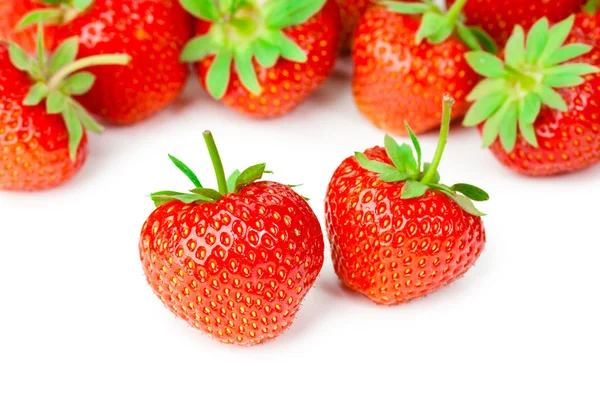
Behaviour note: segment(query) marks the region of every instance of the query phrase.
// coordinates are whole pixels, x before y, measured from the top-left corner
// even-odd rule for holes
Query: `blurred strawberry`
[[[11,41],[20,46],[27,52],[31,53],[35,52],[36,46],[36,29],[34,26],[21,30],[16,29],[19,22],[26,15],[35,10],[40,10],[47,7],[35,0],[0,0],[0,39]],[[53,44],[54,34],[54,27],[47,26],[45,29],[45,42],[46,48],[51,48]]]

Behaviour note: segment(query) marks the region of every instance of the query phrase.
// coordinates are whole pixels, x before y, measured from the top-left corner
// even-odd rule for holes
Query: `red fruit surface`
[[[257,96],[249,92],[242,84],[233,65],[229,86],[222,100],[227,106],[242,114],[254,117],[273,117],[285,114],[298,106],[310,94],[318,88],[331,73],[334,68],[339,49],[340,25],[339,11],[335,0],[328,0],[323,9],[303,24],[294,26],[284,29],[284,33],[292,40],[307,52],[308,61],[304,63],[299,63],[281,59],[271,68],[264,68],[254,61],[259,83],[263,89],[263,93]],[[198,77],[201,83],[205,86],[206,76],[215,57],[211,56],[196,64]],[[205,34],[211,27],[210,22],[198,21],[195,29],[198,35]]]
[[[342,51],[344,51],[351,48],[351,41],[357,24],[361,16],[372,3],[371,0],[337,0],[340,11],[342,26],[341,43]]]
[[[34,53],[36,48],[36,39],[37,27],[31,27],[21,31],[16,31],[15,27],[24,16],[32,11],[45,7],[39,3],[33,0],[0,0],[0,40],[4,39],[14,42],[22,47],[29,53]],[[45,38],[47,49],[52,46],[55,27],[45,27]]]
[[[95,85],[88,93],[78,99],[88,110],[115,124],[132,124],[147,118],[161,110],[174,101],[183,89],[188,73],[188,67],[179,62],[179,55],[185,43],[190,39],[192,31],[192,19],[176,0],[96,0],[89,11],[81,15],[69,24],[59,27],[57,34],[57,42],[73,36],[80,36],[80,45],[79,58],[101,54],[118,53],[126,53],[133,57],[129,66],[101,66],[88,69],[98,77]]]
[[[189,205],[176,201],[161,206],[150,215],[142,230],[140,242],[140,254],[147,280],[155,293],[170,310],[193,326],[226,343],[242,345],[258,344],[279,335],[287,329],[293,321],[304,297],[313,284],[322,267],[324,255],[323,237],[318,220],[304,199],[287,186],[270,182],[259,182],[246,187],[238,194],[228,194],[214,204]]]
[[[543,107],[534,125],[539,147],[534,147],[525,141],[519,132],[515,148],[511,153],[507,153],[498,140],[489,148],[501,163],[520,173],[535,176],[553,175],[582,169],[600,162],[600,73],[584,76],[585,82],[577,87],[556,89],[567,103],[568,110],[564,112]],[[566,43],[584,43],[594,46],[590,52],[569,62],[570,63],[586,63],[600,67],[600,15],[592,16],[581,12],[576,18],[573,30],[567,39]],[[480,126],[480,132],[484,126]]]
[[[462,11],[466,17],[466,21],[469,25],[480,26],[496,40],[499,45],[505,44],[516,25],[521,25],[527,32],[536,21],[543,17],[547,17],[552,22],[557,22],[580,10],[587,0],[468,0]],[[448,0],[448,6],[452,5],[456,0]]]
[[[449,93],[455,100],[452,117],[456,118],[464,115],[470,105],[465,99],[479,79],[478,75],[472,70],[465,60],[464,55],[468,50],[463,43],[452,37],[440,44],[434,45],[425,40],[419,44],[415,44],[415,36],[420,24],[420,18],[399,14],[380,7],[372,7],[362,16],[356,31],[353,48],[354,67],[353,90],[356,103],[360,111],[377,126],[386,131],[400,135],[407,135],[404,126],[404,121],[409,121],[415,133],[422,133],[439,127],[441,118],[440,104],[444,93]]]
[[[29,89],[33,84],[27,74],[16,69],[9,60],[8,47],[0,42],[0,190],[29,191],[47,189],[60,185],[69,179],[82,167],[87,155],[87,141],[85,133],[80,146],[74,163],[69,157],[68,146],[68,134],[61,115],[50,115],[45,112],[45,104],[34,106],[23,106],[22,103]]]
[[[341,163],[334,173],[328,188],[325,207],[327,230],[332,249],[332,257],[336,274],[348,287],[365,295],[375,302],[381,304],[399,304],[427,294],[453,281],[464,274],[479,257],[484,248],[486,237],[482,220],[465,212],[452,200],[437,192],[428,190],[422,198],[403,200],[400,195],[404,182],[388,183],[381,181],[377,175],[362,168],[353,156]],[[384,149],[376,147],[366,151],[365,155],[370,159],[392,164]]]

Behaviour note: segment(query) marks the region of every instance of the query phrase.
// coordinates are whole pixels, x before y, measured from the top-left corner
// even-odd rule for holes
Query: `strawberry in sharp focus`
[[[46,23],[56,25],[57,42],[72,36],[80,36],[80,54],[84,57],[112,53],[124,53],[132,55],[132,62],[126,67],[109,66],[95,67],[90,69],[97,77],[98,83],[79,100],[89,111],[114,124],[132,124],[148,118],[166,107],[175,100],[183,89],[188,75],[188,67],[179,61],[179,53],[192,34],[192,20],[176,0],[42,0],[42,3],[53,4],[52,13],[44,9],[40,19]],[[25,26],[36,21],[41,14],[37,13],[27,15],[20,25]]]
[[[303,299],[314,283],[322,267],[324,258],[324,242],[320,224],[307,202],[287,185],[259,180],[265,172],[265,164],[256,165],[242,172],[236,171],[227,179],[211,133],[205,131],[204,136],[217,176],[218,190],[203,188],[197,176],[182,162],[170,156],[177,167],[186,174],[194,186],[190,193],[158,192],[151,195],[157,207],[144,224],[139,245],[141,259],[148,283],[167,308],[194,327],[225,343],[249,346],[277,337],[291,325]]]
[[[182,60],[196,63],[198,77],[211,96],[240,113],[254,117],[274,117],[287,113],[296,107],[326,79],[333,70],[339,48],[340,26],[339,10],[334,0],[269,0],[260,2],[252,0],[223,0],[215,2],[208,0],[181,0],[184,7],[198,19],[196,29],[198,36],[188,43],[182,54]]]
[[[451,187],[439,183],[440,177],[437,171],[448,135],[453,100],[445,94],[443,102],[443,119],[438,146],[432,162],[421,167],[421,150],[418,140],[406,125],[418,157],[414,158],[412,149],[406,144],[400,146],[388,135],[385,139],[385,148],[376,147],[344,160],[334,173],[328,188],[325,206],[327,230],[332,250],[332,257],[336,274],[348,287],[363,294],[378,304],[394,304],[403,303],[431,292],[451,282],[465,273],[479,257],[484,248],[486,237],[481,215],[470,200],[483,201],[489,198],[484,191],[468,184],[457,184]]]
[[[45,53],[43,29],[39,28],[37,42],[37,58],[30,57],[25,50],[13,43],[8,46],[0,42],[0,190],[23,190],[28,191],[52,188],[61,184],[73,176],[82,166],[87,155],[86,131],[98,132],[101,128],[80,104],[72,97],[86,93],[94,84],[95,78],[93,74],[79,70],[94,65],[125,65],[130,59],[125,55],[105,55],[93,58],[76,59],[78,52],[78,37],[71,38],[62,43],[50,57]]]
[[[586,0],[468,0],[463,10],[464,15],[468,24],[482,27],[499,45],[504,45],[512,32],[515,26],[519,25],[526,30],[542,17],[546,17],[552,22],[557,22],[580,10]],[[450,6],[456,1],[448,0],[448,5]]]
[[[508,42],[502,60],[486,52],[474,52],[467,55],[467,60],[476,71],[486,77],[468,97],[475,102],[465,117],[464,124],[470,126],[478,125],[483,136],[484,146],[489,147],[501,163],[522,174],[537,176],[564,173],[578,170],[600,162],[600,58],[600,17],[581,13],[550,27],[547,19],[543,18],[532,27],[525,42],[525,33],[521,27],[517,27]]]
[[[33,11],[45,8],[46,7],[35,0],[0,0],[0,40],[5,40],[13,42],[20,46],[29,53],[35,52],[36,48],[36,30],[34,26],[21,30],[16,29],[19,22],[23,17]],[[46,48],[51,48],[54,37],[54,27],[45,26],[45,42]]]
[[[439,105],[443,95],[446,91],[456,99],[452,118],[462,117],[468,108],[466,96],[480,79],[465,61],[464,54],[471,49],[494,49],[493,43],[480,29],[467,27],[463,23],[459,12],[465,1],[461,0],[445,14],[430,1],[411,3],[392,1],[382,1],[379,6],[370,8],[361,18],[355,34],[352,52],[355,66],[353,81],[353,90],[356,103],[360,111],[381,129],[405,136],[404,121],[410,121],[415,133],[423,133],[439,126],[441,116]]]

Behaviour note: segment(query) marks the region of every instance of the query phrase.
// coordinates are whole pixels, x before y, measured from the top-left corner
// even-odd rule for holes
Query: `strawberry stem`
[[[465,4],[466,4],[467,0],[457,0],[450,8],[447,13],[446,15],[449,21],[455,21],[458,15],[461,11]]]
[[[221,194],[228,194],[227,180],[225,175],[223,166],[222,161],[212,134],[211,132],[207,130],[203,134],[204,139],[206,143],[207,148],[209,152],[215,173],[218,185],[218,189]]]
[[[447,138],[450,128],[451,116],[454,99],[448,94],[444,94],[443,101],[443,107],[442,120],[437,148],[433,159],[430,166],[427,170],[420,182],[425,185],[429,184],[435,176],[440,163],[447,142]]]
[[[94,66],[107,65],[126,65],[130,62],[131,58],[129,55],[123,54],[108,54],[106,55],[102,55],[92,56],[74,61],[75,62],[69,64],[58,70],[54,76],[48,81],[48,86],[50,90],[57,89],[66,77],[79,70]]]

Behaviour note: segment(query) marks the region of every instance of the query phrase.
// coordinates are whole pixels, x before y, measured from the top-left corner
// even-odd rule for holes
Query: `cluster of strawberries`
[[[354,65],[353,90],[358,109],[376,125],[389,132],[410,137],[413,146],[400,145],[387,135],[384,147],[375,147],[344,160],[332,177],[325,202],[327,229],[336,273],[345,284],[380,304],[398,304],[420,297],[460,277],[474,264],[485,246],[485,229],[474,201],[487,201],[487,192],[468,184],[443,185],[438,170],[452,120],[463,117],[464,126],[479,126],[484,143],[503,164],[525,175],[540,176],[576,171],[600,162],[600,61],[600,14],[596,13],[597,0],[556,0],[549,2],[510,0],[452,0],[446,13],[431,1],[295,0],[0,0],[0,37],[8,41],[0,44],[0,190],[36,190],[54,187],[71,178],[84,163],[87,153],[86,132],[102,130],[92,114],[111,124],[135,124],[168,106],[180,93],[188,76],[188,63],[194,63],[199,80],[210,95],[235,111],[254,117],[277,117],[294,109],[331,74],[338,54],[351,48]],[[277,336],[289,326],[323,265],[324,242],[320,224],[307,202],[288,185],[261,181],[267,165],[260,164],[226,175],[211,133],[203,134],[214,166],[218,189],[205,188],[189,166],[171,156],[172,161],[190,180],[195,188],[188,192],[162,191],[151,194],[157,208],[143,226],[139,248],[146,276],[154,292],[177,316],[224,342],[251,346]],[[416,135],[440,127],[439,145],[431,163],[424,163]]]

